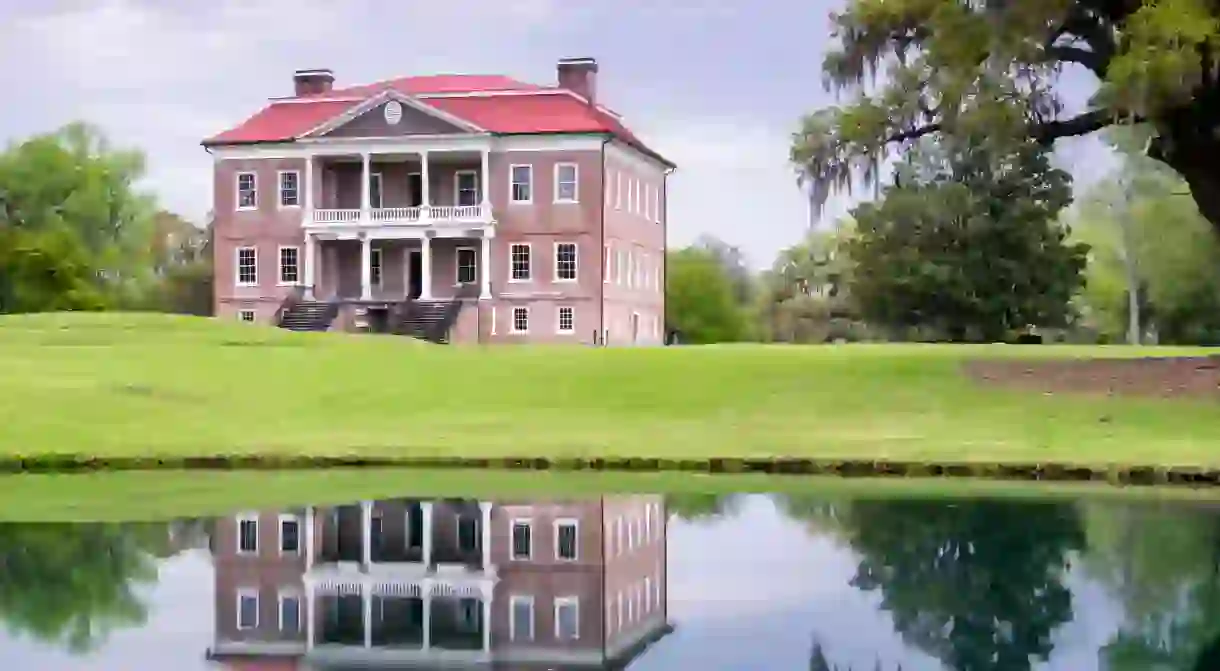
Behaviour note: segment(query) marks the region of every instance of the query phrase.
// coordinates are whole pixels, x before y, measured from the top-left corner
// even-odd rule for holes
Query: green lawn
[[[219,515],[245,509],[278,509],[296,505],[348,503],[363,499],[466,496],[487,498],[574,499],[616,493],[662,493],[677,497],[754,493],[841,498],[924,498],[949,499],[983,497],[1028,500],[1086,500],[1220,502],[1220,489],[1176,487],[1119,487],[1098,483],[1017,483],[985,480],[938,478],[857,479],[785,476],[594,473],[541,473],[494,471],[441,471],[378,469],[339,469],[323,471],[235,472],[132,472],[77,475],[0,475],[0,521],[138,521]]]
[[[477,348],[428,346],[406,338],[297,333],[190,317],[108,314],[53,314],[0,317],[0,454],[36,455],[70,452],[100,455],[330,454],[503,456],[802,457],[954,461],[1220,465],[1220,411],[1211,403],[1048,396],[977,388],[959,375],[959,361],[970,356],[1126,356],[1200,353],[1190,349],[873,345],[803,347],[754,345],[662,348],[513,347]]]

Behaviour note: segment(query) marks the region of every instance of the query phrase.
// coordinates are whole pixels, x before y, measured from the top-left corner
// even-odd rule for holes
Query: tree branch
[[[1030,137],[1035,141],[1042,144],[1050,144],[1060,138],[1086,135],[1117,123],[1119,118],[1112,110],[1100,109],[1086,112],[1072,118],[1031,124],[1028,129]],[[886,144],[915,140],[927,135],[943,131],[945,126],[940,122],[935,122],[905,130],[894,132],[886,137]],[[1131,119],[1131,123],[1141,123],[1146,120],[1141,116],[1136,116]]]
[[[1063,62],[1076,63],[1082,65],[1091,71],[1100,79],[1104,79],[1108,71],[1108,59],[1091,50],[1072,46],[1061,45],[1048,47],[1045,52],[1048,57]]]
[[[1115,124],[1119,120],[1119,116],[1111,110],[1099,109],[1083,113],[1069,119],[1052,121],[1032,126],[1030,130],[1031,137],[1036,141],[1043,144],[1049,144],[1060,138],[1086,135]],[[1133,123],[1140,123],[1146,120],[1141,116],[1137,115],[1129,119]]]

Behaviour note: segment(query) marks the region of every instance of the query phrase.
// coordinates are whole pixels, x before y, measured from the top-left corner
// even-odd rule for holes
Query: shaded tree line
[[[753,341],[807,343],[842,341],[1042,342],[1159,342],[1165,344],[1220,344],[1220,242],[1210,222],[1200,214],[1180,175],[1139,153],[1151,131],[1142,125],[1114,128],[1105,135],[1117,152],[1119,167],[1099,181],[1073,192],[1070,176],[1051,164],[1047,147],[983,135],[921,140],[895,168],[892,181],[828,230],[812,230],[799,243],[780,251],[770,269],[750,273],[741,254],[714,253],[728,243],[705,240],[670,257],[670,293],[684,298],[670,303],[670,326],[688,332],[687,342]],[[675,271],[697,258],[702,265],[698,279]],[[729,324],[732,337],[702,325],[711,323]],[[700,307],[698,321],[687,318],[692,304]],[[720,287],[712,300],[708,287]]]
[[[211,227],[202,228],[158,206],[155,198],[138,187],[146,172],[145,156],[139,151],[114,146],[96,129],[83,122],[12,144],[0,153],[0,314],[62,310],[152,310],[209,315],[211,308]]]

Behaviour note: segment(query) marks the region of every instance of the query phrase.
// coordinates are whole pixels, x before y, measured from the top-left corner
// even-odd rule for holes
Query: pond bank
[[[0,475],[0,520],[45,521],[159,520],[298,506],[349,503],[360,500],[409,497],[453,498],[487,497],[569,500],[614,493],[650,493],[706,501],[721,496],[745,493],[776,493],[827,498],[975,499],[1153,501],[1190,501],[1209,506],[1220,505],[1220,487],[1150,486],[1115,486],[1100,482],[1005,481],[970,478],[850,478],[811,476],[785,477],[751,474],[702,475],[678,472],[652,473],[449,469],[433,470],[363,468],[340,468],[331,470],[191,471],[186,470],[98,472],[64,475],[40,474]]]
[[[1093,482],[1119,485],[1208,487],[1220,485],[1220,468],[1188,466],[1095,464],[952,462],[948,463],[887,460],[847,460],[804,458],[732,458],[682,459],[647,458],[431,457],[369,457],[266,455],[218,455],[202,457],[101,457],[73,454],[61,454],[36,457],[0,457],[0,473],[67,474],[97,472],[156,471],[291,471],[337,469],[414,469],[434,471],[535,471],[561,473],[599,472],[631,474],[681,473],[715,475],[830,476],[841,478],[962,478],[1024,482]]]

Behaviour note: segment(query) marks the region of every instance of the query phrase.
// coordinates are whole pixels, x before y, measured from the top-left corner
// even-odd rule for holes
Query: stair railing
[[[407,297],[391,306],[388,318],[391,333],[398,335],[405,335],[406,331],[405,326],[410,316],[413,302],[411,298]]]
[[[445,339],[453,326],[464,304],[466,299],[477,297],[479,290],[476,285],[464,285],[458,289],[454,297],[446,304],[440,320],[433,326],[428,335],[428,340],[439,343]]]
[[[296,305],[300,303],[303,295],[304,286],[293,286],[278,307],[273,317],[273,322],[277,327],[283,325],[283,319]]]

